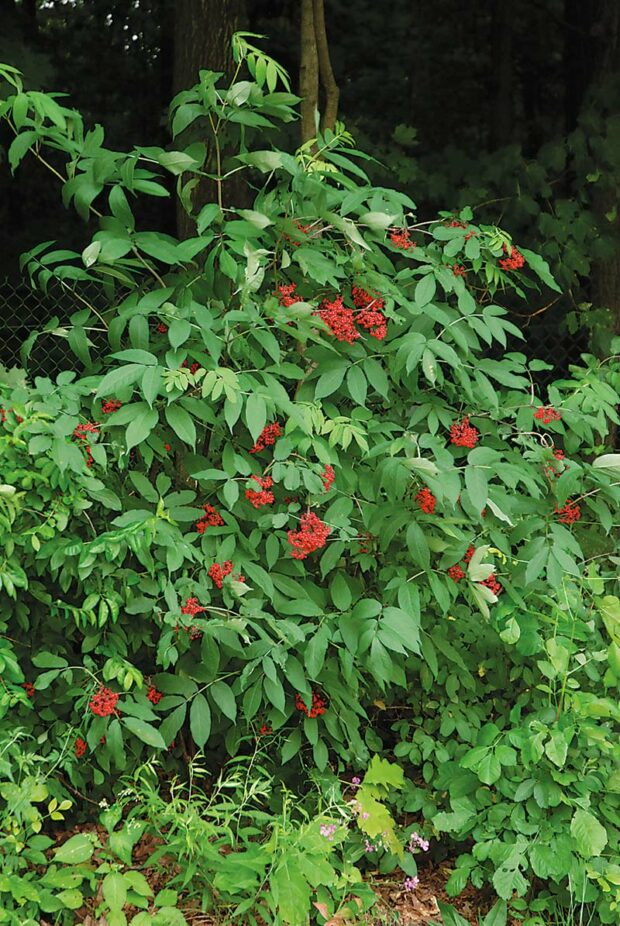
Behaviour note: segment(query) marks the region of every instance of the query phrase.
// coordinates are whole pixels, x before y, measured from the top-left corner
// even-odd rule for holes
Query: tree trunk
[[[245,0],[176,0],[175,5],[173,87],[175,93],[192,87],[197,83],[199,70],[204,69],[222,72],[230,79],[233,69],[231,42],[232,35],[241,28],[245,20]],[[207,203],[217,199],[217,182],[203,177],[193,192],[192,198],[195,212]],[[178,202],[177,209],[177,233],[182,239],[195,234],[195,223]],[[198,130],[209,145],[209,126],[195,124],[192,130],[192,137]],[[226,184],[227,198],[235,203],[235,183],[230,181]],[[209,147],[207,170],[213,174],[216,169],[213,153]]]
[[[230,43],[233,32],[240,30],[244,17],[244,0],[175,0],[175,27],[174,92],[191,87],[197,83],[199,69],[205,69],[222,72],[230,77],[232,70],[232,59]]]
[[[314,5],[313,0],[301,0],[301,25],[300,36],[301,42],[299,92],[301,99],[300,109],[301,113],[301,140],[303,144],[316,136],[315,114],[318,108],[319,96],[319,62],[314,17]]]
[[[338,112],[339,94],[339,89],[334,76],[329,50],[325,19],[324,0],[313,0],[314,25],[320,76],[325,95],[325,103],[321,119],[321,131],[323,132],[327,129],[334,130]]]

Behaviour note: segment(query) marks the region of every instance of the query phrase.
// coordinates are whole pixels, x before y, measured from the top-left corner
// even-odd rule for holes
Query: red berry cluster
[[[273,730],[270,724],[266,723],[261,725],[258,732],[260,736],[268,735],[273,733]]]
[[[110,399],[108,400],[104,400],[102,404],[102,414],[107,415],[111,414],[117,411],[122,407],[122,403],[118,400],[114,399]]]
[[[570,525],[581,519],[581,509],[580,505],[569,500],[565,505],[560,508],[556,505],[554,512],[557,516],[557,522]]]
[[[335,473],[333,467],[328,464],[324,466],[323,474],[322,472],[321,477],[325,492],[329,491],[335,480]]]
[[[458,582],[465,577],[465,572],[460,565],[456,564],[448,569],[448,575],[454,582]]]
[[[96,694],[94,695],[89,704],[91,712],[97,716],[104,717],[112,715],[115,711],[120,695],[103,686],[101,686]]]
[[[233,565],[232,561],[226,561],[222,564],[215,563],[209,568],[208,575],[213,581],[217,588],[222,589],[224,578],[232,573]],[[244,576],[238,573],[235,577],[238,581],[243,582],[244,580]]]
[[[448,575],[453,581],[458,582],[465,577],[466,573],[458,563],[448,569]],[[470,545],[467,550],[463,558],[462,562],[468,565],[475,552],[475,547]]]
[[[371,552],[371,546],[375,539],[375,536],[371,533],[367,531],[361,534],[356,538],[359,543],[359,552],[362,554],[367,554]]]
[[[260,487],[260,492],[253,489],[246,489],[245,493],[245,497],[256,510],[263,506],[273,504],[276,498],[271,490],[273,484],[273,480],[270,476],[262,477],[253,474],[252,478]]]
[[[312,224],[303,224],[298,220],[294,220],[295,225],[302,234],[307,235],[312,228]],[[301,242],[293,239],[287,234],[283,232],[283,238],[289,242],[292,246],[297,247],[301,246]]]
[[[446,227],[466,229],[467,228],[467,224],[459,220],[455,219],[446,224]]]
[[[552,463],[547,463],[543,465],[543,473],[548,479],[552,479],[556,477],[558,472]],[[565,454],[563,450],[559,448],[553,448],[553,457],[559,461],[564,461],[565,457]]]
[[[163,693],[158,690],[153,686],[149,686],[147,693],[147,698],[153,705],[157,705],[161,701],[164,696]]]
[[[503,270],[510,271],[521,269],[525,264],[525,258],[514,245],[512,245],[509,256],[499,260],[499,265]],[[504,254],[508,255],[508,250],[505,243],[503,247]]]
[[[208,503],[202,506],[205,513],[196,523],[196,531],[203,535],[208,527],[216,527],[224,525],[224,520],[214,507]]]
[[[503,589],[502,585],[496,578],[495,574],[492,574],[486,579],[480,582],[479,584],[489,588],[492,593],[497,597],[502,593]]]
[[[321,303],[317,315],[323,320],[337,340],[351,344],[361,336],[355,326],[354,313],[352,309],[345,307],[342,295],[338,294],[331,302],[325,298]]]
[[[459,277],[466,277],[466,271],[464,265],[454,264],[451,268],[454,276]]]
[[[35,692],[35,688],[33,684],[29,682],[24,682],[21,686],[30,700],[31,699],[34,698]]]
[[[301,529],[297,531],[288,531],[288,539],[292,548],[292,557],[299,560],[303,560],[311,553],[325,546],[327,538],[333,529],[319,519],[314,512],[306,512],[301,518]]]
[[[87,745],[86,741],[82,738],[78,736],[75,741],[74,746],[74,752],[76,757],[79,758],[83,757],[87,750]]]
[[[282,430],[279,423],[275,422],[264,427],[256,442],[250,450],[249,452],[253,454],[264,450],[266,446],[271,446],[275,444],[277,439],[282,435]]]
[[[184,360],[181,366],[183,368],[189,368],[191,374],[195,374],[201,367],[200,363],[196,362],[189,364],[187,360]]]
[[[436,506],[436,498],[428,488],[425,487],[419,491],[415,497],[421,510],[425,513],[429,514],[433,514]]]
[[[326,712],[327,706],[326,702],[322,696],[313,690],[312,697],[312,704],[310,710],[306,705],[301,694],[297,693],[295,697],[295,706],[297,710],[303,713],[310,718],[315,718],[322,715]]]
[[[357,324],[366,329],[370,335],[378,340],[383,340],[387,333],[387,322],[383,312],[385,301],[377,294],[370,294],[365,290],[354,285],[352,289],[352,296],[355,307],[359,310],[356,318]]]
[[[207,610],[206,608],[200,605],[198,598],[194,597],[189,597],[181,608],[181,613],[187,615],[194,616]]]
[[[296,294],[296,283],[290,283],[288,284],[282,284],[277,286],[277,294],[279,305],[284,307],[288,307],[303,300]]]
[[[547,406],[545,407],[539,407],[534,414],[534,418],[541,421],[545,425],[555,421],[561,420],[561,413],[551,406]]]
[[[99,433],[99,427],[94,423],[89,421],[77,425],[73,432],[73,437],[84,444],[84,449],[86,456],[86,466],[91,467],[94,461],[91,451],[90,440],[89,435],[93,435],[95,439]]]
[[[414,249],[417,245],[410,240],[410,231],[406,227],[401,229],[393,229],[389,234],[391,243],[397,248],[404,250]]]
[[[0,408],[0,424],[5,424],[7,419],[7,412],[4,408]],[[22,423],[23,418],[15,413],[13,407],[7,410],[9,413],[13,413],[18,424]]]
[[[468,415],[460,422],[452,424],[450,428],[450,441],[453,445],[473,449],[479,441],[480,435],[477,429],[470,424]]]
[[[162,334],[166,334],[168,331],[168,326],[162,322],[160,322],[157,326],[157,331]]]

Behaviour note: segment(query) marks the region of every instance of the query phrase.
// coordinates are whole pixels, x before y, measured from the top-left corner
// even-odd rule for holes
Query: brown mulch
[[[442,922],[437,901],[450,904],[473,926],[477,926],[493,904],[494,898],[487,892],[482,892],[469,884],[457,898],[448,897],[445,890],[446,883],[452,872],[450,859],[440,862],[428,862],[418,871],[419,883],[414,891],[404,891],[402,878],[376,873],[369,874],[369,880],[379,899],[377,903],[367,915],[360,918],[365,926],[441,926]],[[161,859],[161,866],[156,869],[145,867],[151,854],[162,843],[159,839],[144,835],[134,847],[133,858],[135,867],[142,870],[155,893],[166,886],[170,872],[176,866],[173,859]],[[184,912],[189,926],[221,926],[222,920],[215,914],[205,914],[186,908]],[[102,897],[76,912],[76,922],[85,926],[107,926],[105,918],[94,917],[93,912]],[[56,834],[57,838],[56,846],[61,844],[77,832],[95,832],[104,844],[107,835],[102,826],[95,825],[88,827],[81,825]],[[352,921],[340,920],[336,917],[325,926],[353,926]],[[50,925],[43,921],[44,926]]]
[[[473,926],[477,926],[492,904],[493,900],[488,898],[477,889],[470,885],[456,898],[446,895],[445,885],[452,871],[448,861],[429,865],[418,871],[420,882],[416,889],[410,892],[403,890],[402,880],[395,882],[392,876],[378,877],[372,881],[372,886],[380,898],[378,904],[371,912],[370,919],[373,923],[388,923],[396,921],[402,926],[420,926],[435,922],[439,926],[442,922],[437,901],[450,904]]]

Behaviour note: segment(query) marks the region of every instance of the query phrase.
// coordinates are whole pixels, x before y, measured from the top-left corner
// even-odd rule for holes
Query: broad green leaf
[[[126,431],[126,444],[128,451],[143,442],[149,435],[159,421],[159,415],[157,409],[143,408],[129,424]]]
[[[589,858],[600,856],[608,842],[607,831],[593,814],[582,809],[577,809],[572,818],[570,826],[570,831],[575,841],[577,851],[584,858]]]
[[[436,288],[436,282],[435,277],[432,272],[427,274],[417,283],[414,294],[414,299],[417,306],[422,308],[432,301]]]
[[[122,718],[122,723],[127,729],[131,733],[147,745],[151,746],[158,749],[165,749],[166,745],[160,732],[153,726],[137,717],[126,716]]]
[[[84,862],[90,859],[94,851],[94,842],[90,835],[83,834],[76,834],[66,841],[58,848],[54,850],[54,861],[65,864],[76,865]]]
[[[234,722],[237,714],[237,709],[235,697],[229,685],[223,681],[216,681],[210,687],[209,691],[211,697],[224,714],[224,715]]]
[[[183,318],[174,318],[170,324],[168,330],[168,336],[171,346],[176,349],[182,345],[189,338],[192,329],[189,321]]]
[[[181,440],[192,447],[195,447],[196,441],[196,428],[193,420],[187,411],[178,404],[173,404],[166,407],[165,412],[166,419],[169,425]]]
[[[208,741],[211,730],[211,713],[209,705],[205,697],[202,693],[197,693],[192,700],[190,710],[190,730],[193,738],[197,746],[202,749]]]
[[[118,872],[111,872],[104,877],[101,887],[104,899],[113,910],[122,910],[127,900],[127,889],[124,877]]]
[[[110,395],[136,382],[143,374],[145,367],[142,363],[129,363],[122,367],[116,368],[107,373],[102,380],[96,392],[96,398],[104,396]]]

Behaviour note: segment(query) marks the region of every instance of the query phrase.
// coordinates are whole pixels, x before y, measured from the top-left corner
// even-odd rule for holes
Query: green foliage
[[[494,298],[506,290],[520,296],[556,285],[544,260],[464,209],[457,215],[419,222],[409,196],[369,183],[364,157],[341,126],[294,155],[267,145],[267,133],[295,117],[296,97],[276,88],[283,75],[239,36],[235,45],[239,67],[249,57],[254,80],[237,79],[227,89],[211,71],[171,103],[172,136],[205,117],[217,166],[216,199],[195,214],[196,235],[186,240],[139,227],[137,197],[176,195],[191,215],[193,191],[207,170],[205,144],[117,152],[104,147],[104,129],[86,130],[80,115],[49,95],[24,91],[16,71],[0,69],[14,90],[0,106],[0,115],[15,132],[9,163],[52,149],[63,157],[62,200],[97,227],[80,254],[46,241],[23,258],[32,283],[99,281],[110,303],[103,314],[84,304],[72,317],[69,341],[84,372],[28,382],[4,376],[0,467],[2,718],[7,731],[19,730],[23,753],[61,771],[73,788],[111,798],[115,775],[134,773],[153,757],[170,773],[201,748],[214,770],[229,757],[244,759],[256,737],[269,743],[270,774],[292,783],[307,769],[369,768],[355,798],[360,830],[380,839],[380,864],[416,875],[384,800],[394,789],[396,806],[471,848],[458,858],[450,890],[490,880],[501,899],[524,895],[535,877],[564,886],[578,880],[606,923],[616,916],[618,708],[620,625],[613,517],[620,499],[616,461],[602,453],[610,422],[617,423],[614,365],[589,357],[543,399],[535,393],[536,362],[515,351],[494,359],[516,330]],[[317,816],[274,819],[266,841],[253,831],[216,834],[204,805],[186,796],[188,821],[166,818],[167,800],[149,783],[154,810],[148,820],[187,861],[178,890],[189,892],[199,872],[223,866],[217,894],[244,916],[269,871],[270,895],[260,895],[269,922],[303,923],[312,902],[327,920],[356,877],[347,856],[335,867]],[[129,876],[110,867],[102,886],[107,921],[121,923]],[[256,196],[251,209],[227,207],[227,178],[242,171]],[[124,864],[131,862],[131,843],[118,821],[108,831]],[[105,334],[110,350],[96,360],[93,338]],[[402,772],[379,756],[385,750],[402,760]],[[228,162],[221,154],[236,142],[238,154]],[[84,842],[59,851],[84,853]]]

